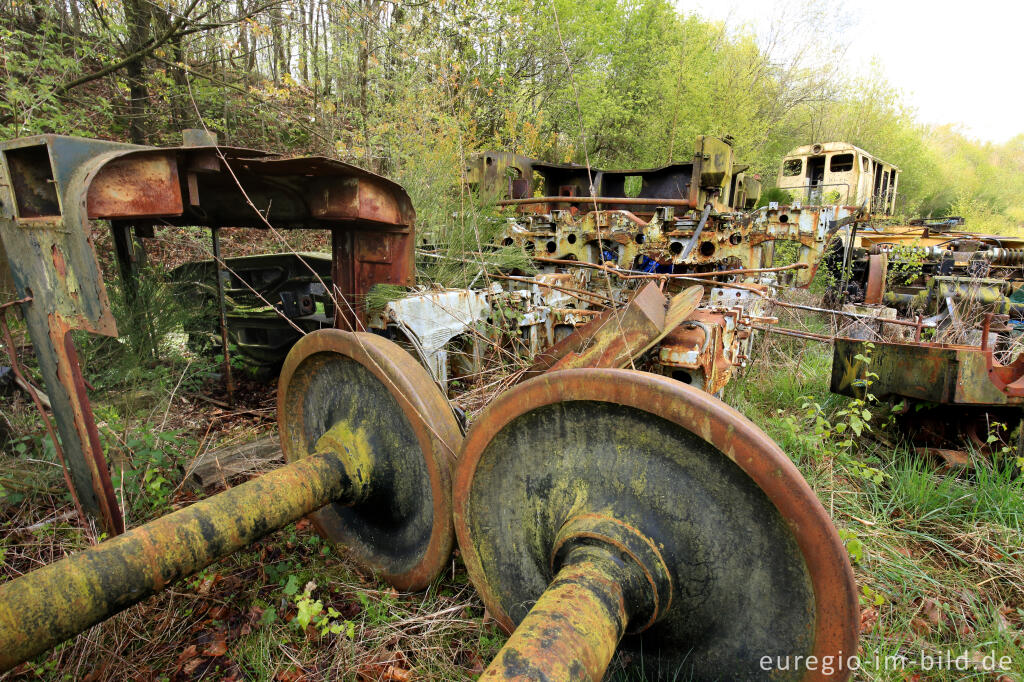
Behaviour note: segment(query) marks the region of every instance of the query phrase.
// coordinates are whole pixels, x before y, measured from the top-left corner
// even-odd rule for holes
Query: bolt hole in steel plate
[[[425,369],[397,344],[374,334],[327,329],[305,335],[291,350],[283,366],[278,391],[278,420],[282,446],[287,462],[312,454],[321,435],[340,424],[361,450],[373,456],[368,495],[355,506],[329,505],[310,515],[319,533],[332,543],[349,547],[358,558],[399,589],[414,590],[425,588],[449,560],[453,543],[451,520],[451,465],[461,443],[461,435],[451,408]]]
[[[559,528],[571,517],[589,513],[610,514],[652,538],[666,560],[674,587],[669,613],[643,633],[624,637],[619,651],[631,652],[610,669],[631,676],[638,665],[647,679],[737,680],[757,679],[844,680],[849,672],[761,670],[761,657],[850,656],[856,654],[858,618],[856,590],[848,557],[828,516],[796,468],[775,443],[741,414],[705,393],[662,376],[626,370],[576,368],[539,377],[507,391],[476,420],[466,438],[455,476],[455,527],[470,576],[490,612],[507,631],[521,621],[553,577],[549,559]]]

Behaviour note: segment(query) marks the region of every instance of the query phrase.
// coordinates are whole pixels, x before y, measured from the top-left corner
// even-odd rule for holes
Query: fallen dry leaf
[[[399,651],[394,654],[401,663],[396,664],[394,657],[384,661],[372,659],[361,664],[356,674],[359,682],[407,682],[412,679],[412,672],[405,667],[406,659]]]
[[[878,613],[876,607],[869,607],[862,610],[860,616],[860,632],[865,633],[870,632],[878,620]]]
[[[468,655],[469,660],[468,663],[469,673],[472,675],[477,675],[482,674],[485,668],[483,660],[479,654],[475,652],[469,652]]]
[[[205,656],[214,657],[223,656],[227,651],[227,645],[226,640],[223,634],[218,634],[213,642],[205,649],[201,652]]]
[[[928,636],[931,632],[931,624],[926,620],[920,617],[916,617],[910,620],[910,628],[917,634],[922,637]]]
[[[412,674],[410,670],[394,666],[390,666],[385,670],[384,680],[387,682],[407,682],[412,679]]]
[[[183,650],[177,657],[175,665],[179,668],[190,660],[196,658],[198,655],[198,650],[196,645],[190,645]]]
[[[198,667],[203,663],[204,659],[198,657],[189,661],[181,670],[184,674],[189,676],[193,675]]]
[[[945,621],[945,616],[938,601],[930,597],[924,599],[921,604],[921,611],[930,623],[936,626],[941,626]]]
[[[208,613],[208,617],[214,620],[222,620],[228,615],[230,611],[229,607],[223,605],[219,605],[210,609]]]

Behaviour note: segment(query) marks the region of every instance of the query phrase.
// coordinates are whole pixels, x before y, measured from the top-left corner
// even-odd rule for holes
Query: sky
[[[730,28],[748,24],[759,36],[765,36],[778,16],[794,16],[804,4],[821,6],[842,25],[840,40],[849,44],[847,55],[853,75],[870,73],[873,58],[889,82],[903,93],[904,102],[916,110],[919,122],[938,124],[961,124],[966,135],[980,140],[1001,143],[1024,131],[1024,0],[849,0],[840,3],[832,0],[674,0],[681,11],[697,13],[709,19],[726,21]],[[836,29],[825,26],[823,32],[812,34],[812,40],[830,41]]]

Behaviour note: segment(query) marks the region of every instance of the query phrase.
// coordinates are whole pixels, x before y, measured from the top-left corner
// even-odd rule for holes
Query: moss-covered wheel
[[[469,573],[491,614],[508,630],[519,627],[482,679],[601,679],[619,643],[648,679],[743,680],[839,680],[848,675],[838,661],[856,654],[858,605],[850,564],[833,525],[813,492],[784,453],[749,420],[711,396],[664,377],[624,370],[584,369],[551,373],[507,391],[476,420],[465,441],[455,477],[455,528]]]
[[[372,334],[331,330],[316,331],[303,337],[290,351],[282,370],[278,392],[278,420],[283,451],[288,462],[324,449],[345,453],[351,474],[365,483],[365,491],[355,505],[328,504],[310,516],[317,529],[330,542],[349,547],[358,558],[399,589],[413,590],[425,587],[438,574],[450,556],[453,540],[451,521],[451,466],[461,442],[461,434],[450,406],[427,372],[414,358],[392,342]]]

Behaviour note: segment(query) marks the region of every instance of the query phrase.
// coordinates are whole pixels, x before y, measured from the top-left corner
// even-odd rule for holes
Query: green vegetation
[[[326,153],[391,176],[409,188],[423,228],[439,243],[448,226],[472,218],[471,198],[459,190],[466,155],[478,149],[496,148],[557,161],[578,161],[614,167],[642,167],[689,160],[696,134],[733,135],[738,156],[771,184],[783,153],[800,144],[844,139],[900,166],[903,215],[964,215],[975,230],[1018,231],[1024,219],[1024,134],[1002,145],[969,140],[956,126],[924,126],[877,72],[855,73],[844,67],[844,47],[851,40],[871,40],[869,31],[843,33],[840,3],[809,3],[767,28],[772,39],[759,41],[749,30],[716,23],[676,8],[670,0],[441,0],[423,3],[397,3],[384,0],[300,0],[286,4],[193,2],[44,3],[3,0],[0,6],[0,138],[44,132],[80,134],[154,144],[177,144],[182,127],[209,127],[226,143],[299,153]]]

